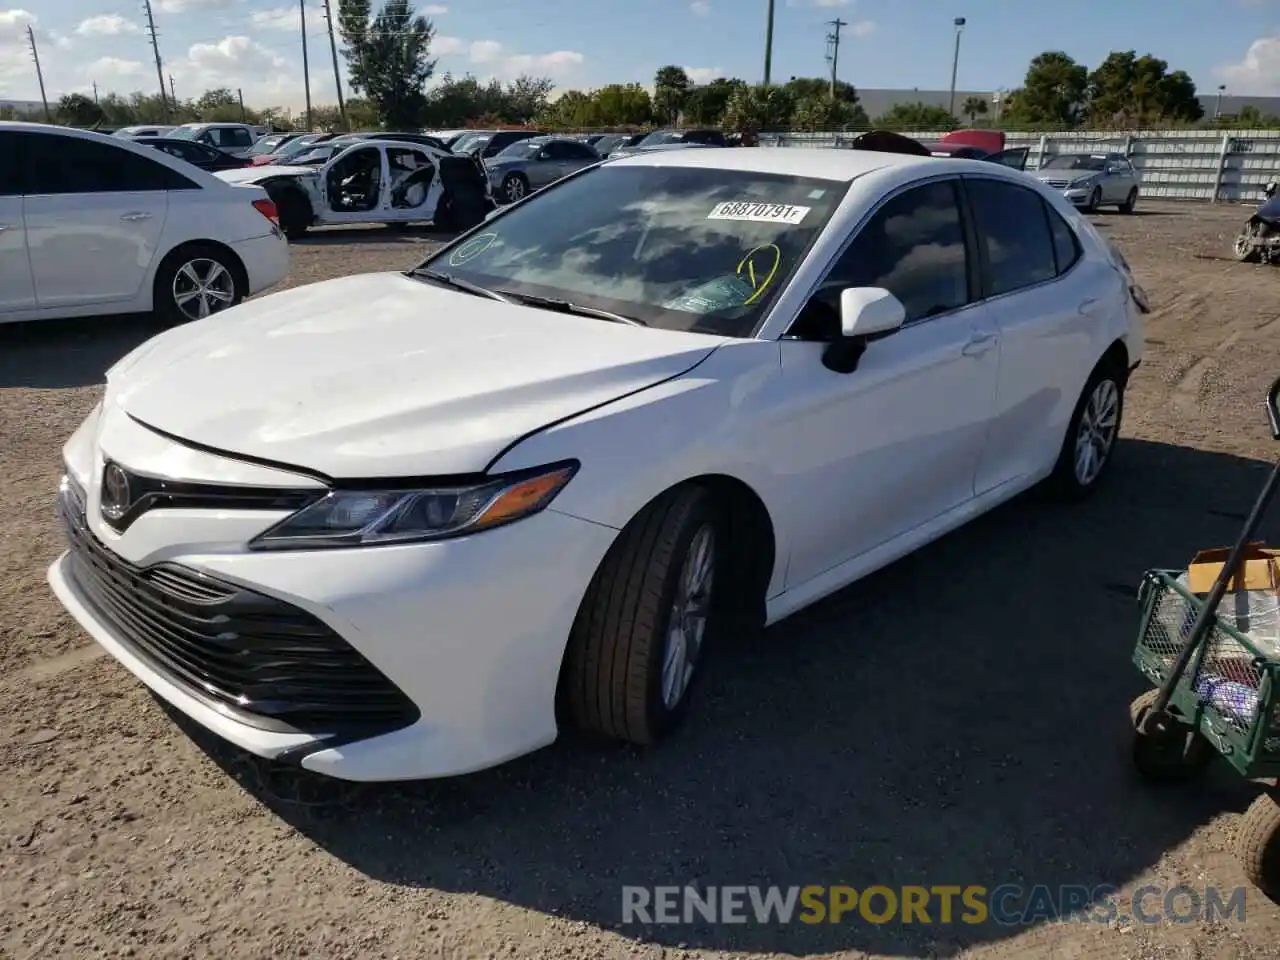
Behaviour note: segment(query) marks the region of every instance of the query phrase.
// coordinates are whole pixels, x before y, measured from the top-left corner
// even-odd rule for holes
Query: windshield
[[[286,141],[287,137],[282,135],[270,135],[261,139],[248,151],[246,155],[253,156],[269,153]]]
[[[1054,156],[1041,165],[1041,169],[1051,169],[1097,171],[1105,170],[1106,165],[1105,157],[1086,155],[1074,155],[1068,154]]]
[[[332,157],[335,147],[324,146],[301,152],[297,154],[288,156],[288,162],[292,165],[322,164]]]
[[[428,259],[421,268],[512,295],[550,298],[614,312],[657,327],[748,338],[808,251],[848,188],[846,182],[732,170],[655,166],[601,166],[546,190],[534,199],[500,215],[483,228]]]
[[[189,140],[195,139],[202,128],[202,125],[194,124],[186,124],[175,128],[166,135],[169,137],[178,139]]]
[[[487,145],[492,138],[492,134],[478,135],[473,134],[462,138],[453,145],[453,152],[468,153],[480,149]]]
[[[678,131],[656,131],[649,134],[639,141],[638,146],[649,146],[683,142],[684,137],[683,133]]]
[[[546,144],[523,140],[511,144],[497,153],[496,158],[514,158],[527,159],[535,157]]]

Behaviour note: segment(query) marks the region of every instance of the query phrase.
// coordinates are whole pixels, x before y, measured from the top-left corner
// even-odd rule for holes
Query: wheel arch
[[[151,278],[151,308],[155,310],[155,287],[160,277],[163,265],[176,255],[191,248],[211,248],[226,256],[236,273],[235,279],[248,296],[249,282],[247,268],[235,250],[223,242],[206,238],[187,239],[175,245],[162,256],[156,259]]]

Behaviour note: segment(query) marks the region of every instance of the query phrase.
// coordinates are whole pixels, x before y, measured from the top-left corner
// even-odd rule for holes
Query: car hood
[[[1028,171],[1040,181],[1053,180],[1058,180],[1072,182],[1079,180],[1091,179],[1100,175],[1102,171],[1094,171],[1079,169],[1040,169],[1033,171]]]
[[[303,165],[286,165],[265,164],[217,171],[213,175],[229,183],[254,183],[273,176],[283,175],[290,176],[314,176],[317,171],[315,167]]]
[[[212,449],[298,467],[340,479],[456,475],[483,471],[506,447],[533,431],[684,373],[705,359],[724,338],[631,326],[483,299],[390,272],[335,279],[255,299],[214,317],[165,332],[131,353],[108,372],[108,402],[151,428]]]

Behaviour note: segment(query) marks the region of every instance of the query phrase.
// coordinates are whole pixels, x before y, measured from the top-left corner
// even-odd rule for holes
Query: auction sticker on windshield
[[[709,213],[707,219],[755,222],[773,222],[793,225],[801,223],[812,208],[810,207],[785,204],[742,201],[720,203]]]

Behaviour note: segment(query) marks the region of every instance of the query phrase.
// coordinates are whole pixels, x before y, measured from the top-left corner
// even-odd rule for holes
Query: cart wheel
[[[1280,805],[1272,794],[1264,793],[1253,802],[1243,816],[1235,840],[1235,851],[1248,880],[1274,902],[1280,903]]]
[[[1133,732],[1132,755],[1135,768],[1147,781],[1168,783],[1185,781],[1192,778],[1202,770],[1213,756],[1212,748],[1202,735],[1184,724],[1178,724],[1164,734],[1142,733],[1139,727],[1155,702],[1159,690],[1152,689],[1139,696],[1129,705]]]

